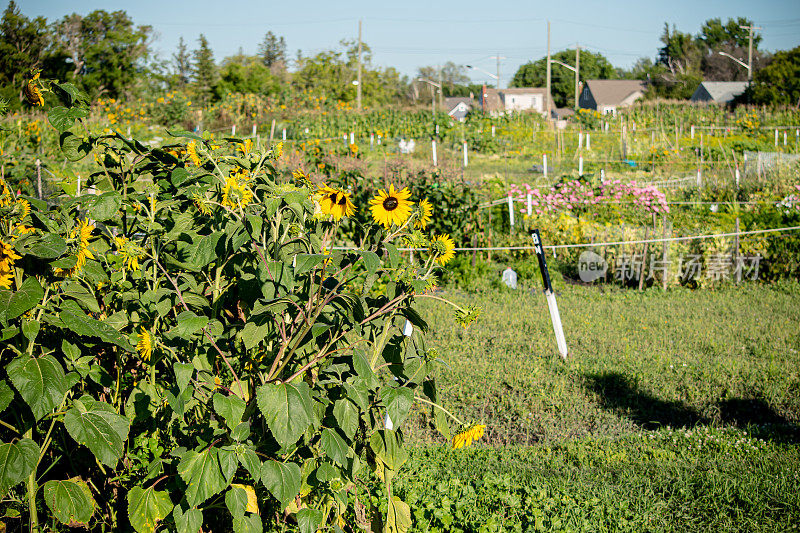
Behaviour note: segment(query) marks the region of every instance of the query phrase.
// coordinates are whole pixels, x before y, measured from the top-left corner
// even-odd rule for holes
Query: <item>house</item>
[[[531,111],[537,112],[542,114],[546,114],[546,88],[510,88],[502,89],[486,88],[481,99],[481,105],[486,112],[492,114],[499,114],[512,112]]]
[[[463,121],[468,113],[471,111],[474,103],[472,98],[466,97],[446,97],[444,101],[445,107],[449,116],[458,121]]]
[[[595,109],[602,114],[616,114],[617,109],[630,106],[637,100],[643,97],[646,87],[645,83],[640,80],[587,80],[579,97],[579,108]]]
[[[730,102],[737,96],[743,93],[747,87],[747,82],[707,81],[703,81],[698,87],[691,97],[689,101],[700,103],[707,103],[726,104]]]

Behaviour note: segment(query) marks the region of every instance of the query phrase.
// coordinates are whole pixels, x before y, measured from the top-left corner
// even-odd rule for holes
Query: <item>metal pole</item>
[[[551,67],[550,36],[550,23],[548,19],[547,24],[547,51],[546,74],[546,96],[545,94],[546,104],[545,108],[547,114],[546,118],[549,122],[551,115]]]
[[[576,44],[576,52],[575,75],[575,110],[577,111],[579,107],[579,79],[580,57],[580,46]]]
[[[362,108],[362,91],[361,87],[362,77],[362,22],[363,21],[359,20],[358,29],[358,60],[357,83],[357,108],[360,112]]]

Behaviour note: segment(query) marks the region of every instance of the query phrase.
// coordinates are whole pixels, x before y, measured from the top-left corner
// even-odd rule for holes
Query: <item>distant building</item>
[[[458,121],[463,121],[468,113],[472,110],[474,103],[473,99],[468,97],[447,97],[444,101],[445,108],[449,116]]]
[[[747,87],[747,82],[703,81],[690,98],[691,102],[704,103],[726,104],[730,102],[737,96],[743,93]]]
[[[623,108],[631,105],[637,100],[643,97],[646,87],[645,82],[638,80],[587,80],[579,97],[579,108],[595,109],[602,114],[616,114],[618,108]]]
[[[492,114],[499,114],[513,112],[531,111],[543,114],[546,114],[546,88],[513,88],[501,89],[487,88],[485,94],[480,103],[485,111]]]

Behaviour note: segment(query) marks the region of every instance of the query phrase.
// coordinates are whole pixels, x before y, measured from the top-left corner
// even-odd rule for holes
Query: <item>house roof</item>
[[[487,99],[485,109],[487,112],[500,111],[505,111],[505,106],[504,100],[507,95],[538,94],[546,95],[546,88],[532,87],[496,89],[487,87],[486,90]]]
[[[452,111],[459,104],[463,102],[470,108],[474,105],[473,99],[468,97],[446,97],[444,100],[444,105],[448,112]]]
[[[703,81],[690,99],[694,101],[707,99],[702,96],[702,88],[706,91],[713,101],[721,103],[726,103],[731,101],[735,97],[744,92],[747,86],[747,82],[713,81]]]
[[[640,80],[587,80],[586,83],[597,105],[619,105],[627,98],[636,92],[644,92],[646,87],[644,82]]]

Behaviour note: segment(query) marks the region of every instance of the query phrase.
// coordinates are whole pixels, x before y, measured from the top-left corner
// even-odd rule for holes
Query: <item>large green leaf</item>
[[[173,510],[173,504],[167,491],[156,491],[152,486],[146,489],[137,486],[130,490],[128,494],[128,514],[129,520],[134,529],[139,533],[153,533],[158,526],[158,522],[164,519]]]
[[[85,138],[70,132],[64,132],[60,135],[59,140],[60,146],[66,158],[70,161],[75,162],[80,160],[90,153],[93,145],[91,138]]]
[[[173,511],[173,515],[178,533],[196,533],[201,529],[203,522],[203,515],[201,509],[191,508],[184,512],[178,504]]]
[[[98,337],[105,342],[117,345],[132,354],[135,350],[126,337],[109,325],[101,321],[92,318],[87,315],[76,305],[73,307],[61,306],[66,308],[60,312],[59,317],[66,327],[79,335]]]
[[[117,191],[110,191],[97,196],[93,204],[87,209],[87,215],[91,218],[98,221],[104,221],[113,218],[119,210],[122,204],[122,197]]]
[[[203,316],[199,316],[191,311],[182,311],[177,318],[177,325],[169,332],[188,340],[190,336],[199,331],[208,324],[208,318]]]
[[[306,508],[300,510],[297,514],[297,520],[299,529],[301,533],[316,533],[322,524],[323,514],[319,510],[306,507]]]
[[[48,354],[38,358],[23,355],[10,362],[7,367],[7,372],[12,383],[23,399],[29,406],[37,420],[54,411],[62,402],[67,391],[67,385],[62,367],[58,361]]]
[[[321,437],[321,447],[326,456],[341,466],[345,465],[347,453],[349,448],[344,440],[334,429],[327,428],[323,430]]]
[[[226,478],[220,464],[218,449],[214,448],[208,448],[200,452],[191,450],[185,453],[181,459],[178,468],[180,476],[188,485],[185,496],[188,503],[194,507],[204,502],[210,497],[219,493],[227,487],[230,481],[230,477]]]
[[[399,427],[405,420],[413,403],[413,391],[406,387],[396,387],[383,392],[383,403],[387,410],[387,413],[391,420],[395,428]]]
[[[67,480],[53,480],[46,482],[43,488],[45,501],[47,505],[57,520],[66,525],[73,527],[81,526],[88,529],[88,524],[96,508],[96,503],[87,484],[79,478],[74,478]]]
[[[4,443],[0,444],[0,498],[4,497],[9,489],[26,479],[36,467],[40,452],[39,447],[32,439],[24,438],[13,443]]]
[[[408,454],[402,447],[402,443],[398,440],[396,432],[387,430],[379,430],[370,437],[369,445],[375,456],[391,470],[396,471],[403,465],[408,458]]]
[[[333,414],[339,426],[348,438],[352,439],[355,435],[358,428],[359,420],[359,412],[357,407],[349,399],[338,399],[334,405]]]
[[[412,524],[410,507],[396,496],[394,496],[388,501],[387,514],[387,518],[385,530],[386,533],[405,533],[410,529]]]
[[[70,435],[79,443],[88,447],[100,462],[113,467],[122,455],[130,427],[129,420],[116,412],[112,406],[104,402],[96,401],[87,394],[74,401],[72,406],[65,415],[64,424]]]
[[[274,437],[281,446],[293,445],[311,424],[314,418],[310,389],[305,382],[294,383],[266,384],[258,388],[257,395],[257,402]]]
[[[250,514],[243,516],[235,516],[233,522],[233,527],[234,533],[262,533],[263,529],[263,524],[260,516],[255,514]]]
[[[240,398],[234,395],[226,396],[220,393],[215,393],[213,397],[213,403],[214,409],[225,421],[230,430],[234,430],[240,423],[246,407],[245,402]]]
[[[36,306],[43,298],[44,292],[38,280],[32,276],[28,276],[22,284],[19,290],[13,293],[8,303],[8,306],[5,312],[5,319],[10,321]]]
[[[77,118],[82,118],[86,116],[86,111],[80,108],[69,108],[62,106],[55,106],[48,113],[48,119],[52,126],[60,132],[64,132],[74,125]]]
[[[269,460],[262,464],[261,476],[261,480],[264,485],[279,502],[282,510],[289,504],[300,491],[301,483],[301,472],[299,466],[293,463],[283,463],[273,460]]]
[[[45,233],[40,240],[33,244],[27,249],[27,253],[43,259],[53,259],[62,255],[67,249],[66,241],[59,235],[55,233]]]
[[[13,399],[14,395],[13,391],[10,387],[5,380],[0,380],[0,413],[4,411],[8,406]]]

